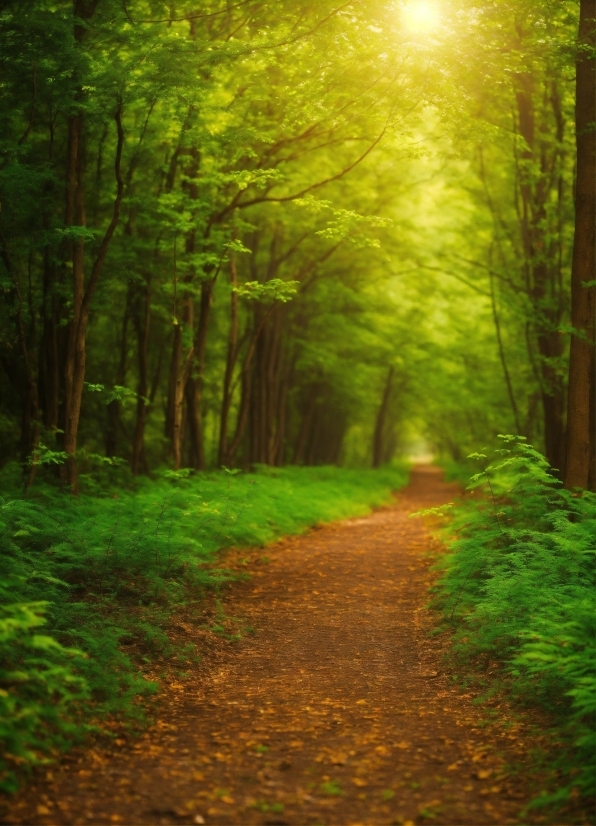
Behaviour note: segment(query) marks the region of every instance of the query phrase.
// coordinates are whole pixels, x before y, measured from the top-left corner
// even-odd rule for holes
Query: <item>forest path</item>
[[[238,824],[463,824],[518,823],[519,808],[532,796],[522,775],[508,776],[503,766],[523,762],[532,739],[518,727],[483,727],[484,713],[450,679],[441,660],[441,645],[427,636],[433,618],[424,608],[430,576],[426,552],[432,542],[421,519],[409,519],[409,512],[446,502],[455,492],[433,467],[415,467],[409,487],[401,492],[395,505],[366,517],[328,525],[302,536],[285,539],[268,548],[269,564],[252,564],[253,578],[228,589],[224,611],[252,625],[256,632],[204,659],[188,679],[168,686],[161,706],[160,721],[135,742],[123,742],[111,752],[87,751],[76,764],[62,766],[18,797],[2,819],[5,823]]]

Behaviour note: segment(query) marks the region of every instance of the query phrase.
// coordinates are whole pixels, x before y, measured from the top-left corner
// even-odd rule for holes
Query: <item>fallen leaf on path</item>
[[[330,762],[334,765],[340,766],[345,764],[347,760],[347,755],[340,753],[330,755]]]
[[[355,785],[359,787],[362,787],[368,785],[366,781],[361,778],[357,777],[352,777],[351,782]]]
[[[411,744],[409,742],[405,741],[401,741],[397,743],[396,742],[395,746],[400,749],[404,750],[409,749]]]

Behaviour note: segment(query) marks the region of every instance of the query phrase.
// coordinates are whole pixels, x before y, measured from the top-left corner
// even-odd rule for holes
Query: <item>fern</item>
[[[75,719],[80,703],[89,697],[86,681],[75,673],[76,662],[82,658],[82,652],[64,647],[53,637],[39,633],[39,627],[47,623],[44,614],[47,608],[47,602],[0,605],[0,741],[4,748],[0,762],[0,789],[11,791],[17,788],[17,768],[23,764],[35,765],[42,761],[40,755],[57,746],[62,746],[84,731],[85,727]]]
[[[595,636],[596,632],[595,609],[596,496],[590,492],[574,493],[564,490],[543,456],[519,437],[501,437],[507,446],[495,452],[497,460],[472,477],[470,489],[480,489],[481,497],[470,499],[456,509],[450,528],[452,539],[449,552],[438,564],[443,571],[436,590],[436,602],[454,633],[454,654],[479,666],[497,660],[511,677],[510,687],[522,701],[540,704],[554,714],[557,730],[573,743],[573,753],[565,755],[567,778],[563,796],[575,785],[590,794],[594,785],[595,751],[594,716],[596,712]],[[473,457],[482,462],[487,457],[477,454]]]

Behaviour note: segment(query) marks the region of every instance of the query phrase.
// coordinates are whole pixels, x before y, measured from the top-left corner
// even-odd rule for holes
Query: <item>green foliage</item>
[[[87,682],[75,673],[76,663],[81,662],[82,654],[78,650],[64,647],[53,637],[38,632],[47,621],[44,616],[47,606],[46,602],[9,603],[5,601],[15,597],[10,591],[10,583],[3,580],[1,588],[0,623],[0,739],[3,755],[0,759],[0,789],[11,792],[17,788],[17,769],[24,764],[35,765],[41,763],[43,754],[80,736],[86,727],[80,722],[74,722],[82,701],[88,698]]]
[[[275,469],[263,467],[253,476],[227,470],[211,473],[165,472],[159,481],[139,480],[135,490],[118,489],[112,484],[76,499],[47,484],[38,487],[24,499],[16,486],[13,496],[0,501],[0,689],[0,738],[5,756],[0,764],[0,790],[14,790],[19,769],[36,764],[83,735],[88,729],[82,718],[99,720],[107,714],[130,720],[142,719],[142,708],[135,700],[157,690],[143,673],[151,663],[173,659],[185,663],[194,655],[192,647],[176,651],[167,634],[171,612],[200,602],[207,589],[216,589],[231,578],[229,572],[215,566],[215,552],[229,545],[262,545],[284,534],[299,532],[316,523],[362,513],[389,500],[391,491],[404,485],[408,476],[404,465],[379,471],[350,471],[332,467]],[[11,476],[5,467],[0,482],[9,489]]]
[[[234,288],[234,291],[243,298],[261,301],[270,300],[285,303],[289,301],[296,295],[299,282],[295,281],[286,282],[278,278],[274,278],[261,285],[258,281],[248,281],[241,287]]]
[[[455,536],[448,553],[439,564],[443,572],[437,587],[436,602],[454,633],[454,652],[465,661],[472,660],[478,667],[498,661],[511,678],[507,688],[523,701],[542,705],[553,714],[557,731],[574,749],[560,761],[560,769],[568,770],[567,791],[577,784],[585,794],[593,791],[596,749],[594,727],[596,709],[595,638],[596,627],[595,614],[596,495],[587,492],[573,493],[563,490],[543,456],[520,437],[504,436],[505,447],[495,451],[497,461],[473,476],[469,489],[480,489],[484,496],[472,498],[457,508],[450,530]],[[476,454],[477,460],[484,462],[483,454]]]

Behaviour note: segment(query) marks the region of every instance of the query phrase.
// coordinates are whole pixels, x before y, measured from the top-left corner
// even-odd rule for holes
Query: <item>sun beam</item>
[[[403,15],[406,26],[412,31],[417,32],[428,32],[434,29],[439,25],[440,19],[440,15],[438,7],[434,2],[427,2],[427,0],[413,0],[403,6]]]

